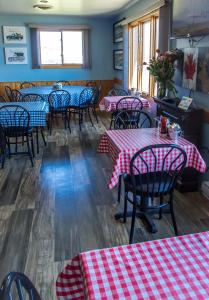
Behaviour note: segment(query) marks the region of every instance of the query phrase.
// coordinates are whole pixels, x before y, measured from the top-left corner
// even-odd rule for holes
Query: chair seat
[[[141,176],[137,175],[135,176],[136,184],[136,193],[137,195],[141,195],[149,197],[149,195],[154,194],[155,197],[159,197],[162,192],[164,195],[171,192],[172,188],[173,188],[168,178],[169,176],[171,180],[171,176],[168,174],[165,175],[167,176],[166,180],[160,179],[160,173],[156,172],[155,175],[150,172],[149,177],[149,183],[147,183],[147,178],[148,178],[146,174],[142,175],[142,183],[141,185],[139,181]],[[124,177],[125,190],[128,192],[132,192],[133,194],[133,187],[132,183],[131,176],[130,174],[125,174]],[[159,181],[157,181],[156,178],[159,178]],[[153,180],[155,182],[153,186]],[[155,180],[154,180],[154,176],[156,177],[155,178]]]

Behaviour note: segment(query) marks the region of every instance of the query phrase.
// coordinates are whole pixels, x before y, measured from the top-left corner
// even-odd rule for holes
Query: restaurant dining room
[[[209,0],[13,0],[0,1],[0,300],[161,300],[209,300],[209,81]]]

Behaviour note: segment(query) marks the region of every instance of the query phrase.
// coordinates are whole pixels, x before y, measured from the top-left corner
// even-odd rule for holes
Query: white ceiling
[[[124,8],[131,6],[139,0],[48,0],[48,4],[55,6],[52,9],[43,11],[45,10],[34,9],[33,5],[40,3],[44,0],[0,0],[0,13],[7,14],[35,14],[70,15],[101,15],[103,14],[108,15],[112,15],[117,13]]]

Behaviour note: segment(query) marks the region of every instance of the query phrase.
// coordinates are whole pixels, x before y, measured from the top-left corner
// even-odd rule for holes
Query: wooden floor
[[[34,169],[30,167],[29,159],[25,157],[17,157],[6,161],[5,169],[0,171],[0,281],[10,271],[20,271],[26,273],[34,283],[40,293],[43,300],[55,300],[55,283],[57,275],[70,258],[80,252],[92,249],[116,246],[127,243],[130,225],[130,221],[125,224],[114,220],[114,213],[120,209],[117,204],[117,190],[108,190],[107,183],[111,173],[111,159],[106,155],[97,153],[96,149],[101,136],[109,122],[107,118],[101,117],[99,124],[92,128],[87,119],[81,133],[78,129],[78,124],[72,124],[72,134],[60,127],[53,130],[52,136],[47,136],[47,146],[41,148],[40,154],[36,156]],[[209,202],[198,193],[181,194],[176,191],[174,204],[180,234],[185,234],[202,231],[209,230]],[[169,214],[161,220],[156,220],[159,231],[154,235],[148,233],[141,221],[137,220],[137,228],[135,232],[135,242],[138,242],[173,236],[173,232]]]

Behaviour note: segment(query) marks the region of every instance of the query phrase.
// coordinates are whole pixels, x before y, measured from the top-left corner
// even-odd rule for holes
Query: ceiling
[[[113,15],[130,6],[140,0],[5,0],[0,0],[0,13],[7,14],[37,14],[60,15],[77,15],[81,16],[104,15]],[[33,8],[33,5],[38,4],[45,4],[46,1],[48,6],[48,4],[53,5],[53,8],[46,10],[42,10]]]

